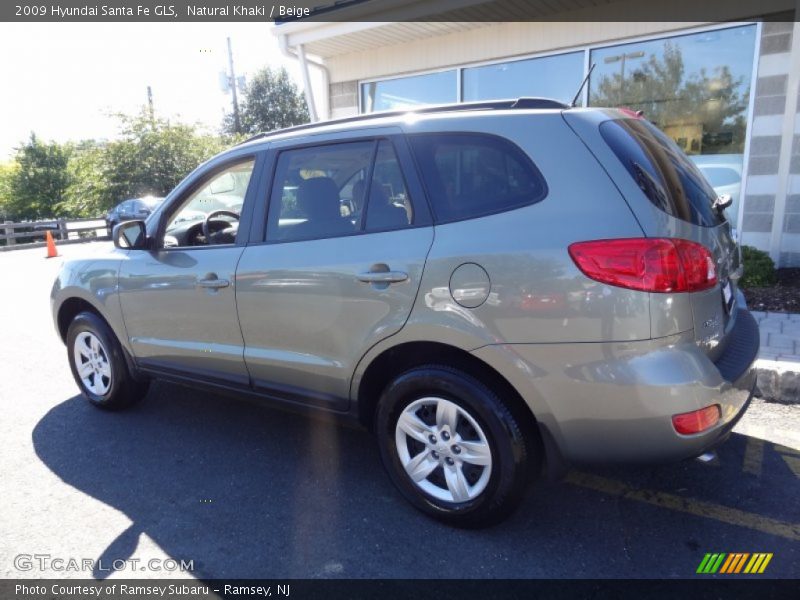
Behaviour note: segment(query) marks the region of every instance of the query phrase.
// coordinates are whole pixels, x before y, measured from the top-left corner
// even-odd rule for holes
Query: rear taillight
[[[719,405],[715,404],[693,412],[679,414],[672,417],[672,422],[675,429],[679,434],[687,435],[699,433],[707,430],[717,424],[720,419],[721,414]]]
[[[683,239],[659,238],[632,238],[624,239],[599,240],[575,243],[569,246],[570,256],[583,273],[592,279],[612,285],[642,291],[662,293],[699,291],[713,287],[717,282],[715,263],[709,250],[701,244]]]

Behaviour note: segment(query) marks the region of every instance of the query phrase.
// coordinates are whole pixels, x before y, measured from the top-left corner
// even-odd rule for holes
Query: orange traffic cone
[[[49,229],[46,233],[47,254],[46,258],[58,257],[58,255],[53,237]]]

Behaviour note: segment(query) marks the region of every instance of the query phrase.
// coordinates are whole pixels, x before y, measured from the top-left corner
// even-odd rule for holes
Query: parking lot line
[[[764,441],[755,437],[748,437],[746,443],[743,467],[744,472],[760,477],[761,475],[764,450]]]
[[[682,497],[660,491],[634,488],[622,482],[596,475],[572,470],[565,479],[567,483],[627,499],[635,500],[668,509],[706,518],[779,536],[795,541],[800,541],[800,523],[790,523],[733,508],[695,499]]]

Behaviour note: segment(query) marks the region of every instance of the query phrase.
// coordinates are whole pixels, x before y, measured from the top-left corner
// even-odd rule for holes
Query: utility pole
[[[625,53],[618,55],[606,57],[603,62],[607,64],[621,61],[619,99],[618,104],[622,106],[624,99],[625,71],[626,60],[642,58],[646,55],[644,51],[635,51],[637,52]]]
[[[236,134],[241,132],[239,109],[237,95],[237,83],[234,69],[232,48],[230,36],[227,39],[229,66],[229,79],[232,92],[234,127]]]
[[[153,101],[152,91],[151,86],[147,85],[147,94],[149,115],[152,128],[155,128],[154,108]]]

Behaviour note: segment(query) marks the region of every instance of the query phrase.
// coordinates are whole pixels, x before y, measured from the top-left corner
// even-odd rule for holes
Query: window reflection
[[[571,102],[577,91],[583,78],[583,51],[566,54],[515,61],[463,69],[463,101],[472,101],[536,96],[552,98],[567,103]]]
[[[645,116],[675,141],[678,146],[693,159],[718,194],[731,194],[734,204],[726,211],[730,221],[735,224],[738,211],[747,114],[753,64],[756,32],[755,24],[738,27],[615,46],[592,50],[590,62],[596,64],[590,83],[590,104],[596,106],[626,107],[643,111]]]
[[[457,101],[456,70],[448,71],[367,83],[362,84],[362,111],[366,113],[377,111],[416,107],[427,104],[451,103]]]

